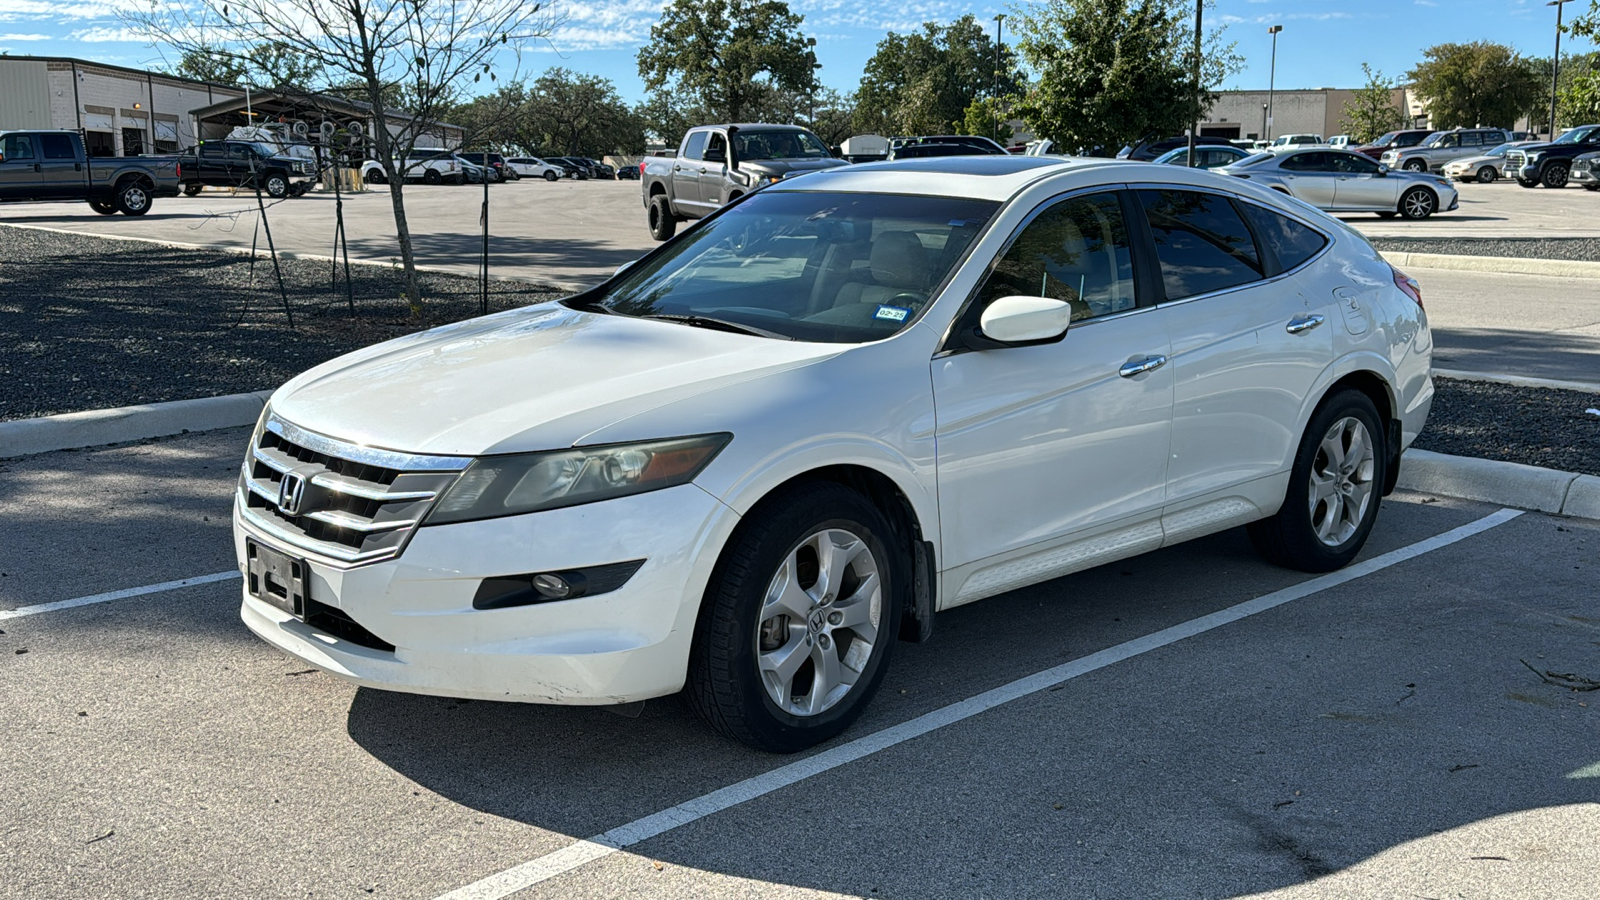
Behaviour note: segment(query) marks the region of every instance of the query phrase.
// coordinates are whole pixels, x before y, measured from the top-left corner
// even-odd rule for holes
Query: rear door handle
[[[1321,325],[1326,319],[1318,313],[1294,318],[1286,326],[1286,332],[1293,334],[1298,334],[1309,331]]]
[[[1119,368],[1119,376],[1126,378],[1131,377],[1154,370],[1164,365],[1167,361],[1167,357],[1163,355],[1151,356],[1139,361],[1126,363]]]

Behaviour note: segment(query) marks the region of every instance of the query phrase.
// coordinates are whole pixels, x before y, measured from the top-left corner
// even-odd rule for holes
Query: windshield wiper
[[[699,315],[659,314],[640,315],[640,318],[668,321],[696,327],[706,328],[788,341],[795,340],[791,336],[731,321]]]

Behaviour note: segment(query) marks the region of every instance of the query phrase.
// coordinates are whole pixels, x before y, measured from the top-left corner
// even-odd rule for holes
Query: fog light
[[[573,586],[559,574],[547,573],[535,576],[532,580],[532,584],[535,590],[545,597],[552,599],[564,599],[572,594]]]

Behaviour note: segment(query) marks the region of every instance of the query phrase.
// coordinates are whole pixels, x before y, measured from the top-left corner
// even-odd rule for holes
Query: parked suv
[[[1442,172],[1446,164],[1460,158],[1477,156],[1510,140],[1510,132],[1497,128],[1476,128],[1434,132],[1414,147],[1389,149],[1380,155],[1380,162],[1395,170]]]
[[[1427,129],[1389,131],[1370,144],[1355,148],[1355,151],[1374,159],[1379,159],[1383,153],[1389,150],[1415,146],[1435,132]]]
[[[1565,188],[1570,175],[1572,163],[1577,156],[1600,149],[1600,123],[1571,128],[1552,142],[1525,146],[1507,151],[1505,167],[1507,176],[1515,176],[1520,186],[1531,188],[1540,185],[1550,188]]]
[[[556,181],[564,175],[564,169],[557,164],[534,157],[515,157],[506,160],[507,167],[516,173],[518,177],[542,178],[548,181]]]
[[[479,167],[487,170],[487,174],[491,183],[513,180],[518,177],[514,169],[507,169],[504,158],[501,154],[473,151],[471,152],[458,152],[456,156]]]
[[[445,183],[466,184],[466,177],[461,163],[449,149],[414,149],[397,167],[402,169],[405,181],[420,181],[426,184],[436,184]],[[378,161],[368,160],[362,167],[361,173],[364,181],[379,184],[386,183],[387,177]]]
[[[1571,181],[1580,185],[1587,191],[1600,191],[1600,151],[1582,154],[1574,159],[1571,166],[1570,177]]]

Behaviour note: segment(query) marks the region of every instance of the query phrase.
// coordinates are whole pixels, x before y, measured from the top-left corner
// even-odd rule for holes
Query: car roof
[[[1059,173],[1135,165],[1126,161],[1096,158],[980,155],[942,157],[926,157],[900,161],[865,163],[819,170],[792,181],[781,182],[768,189],[827,191],[945,196],[1001,201],[1007,200],[1040,178]],[[1172,167],[1151,165],[1151,169],[1157,171]]]

